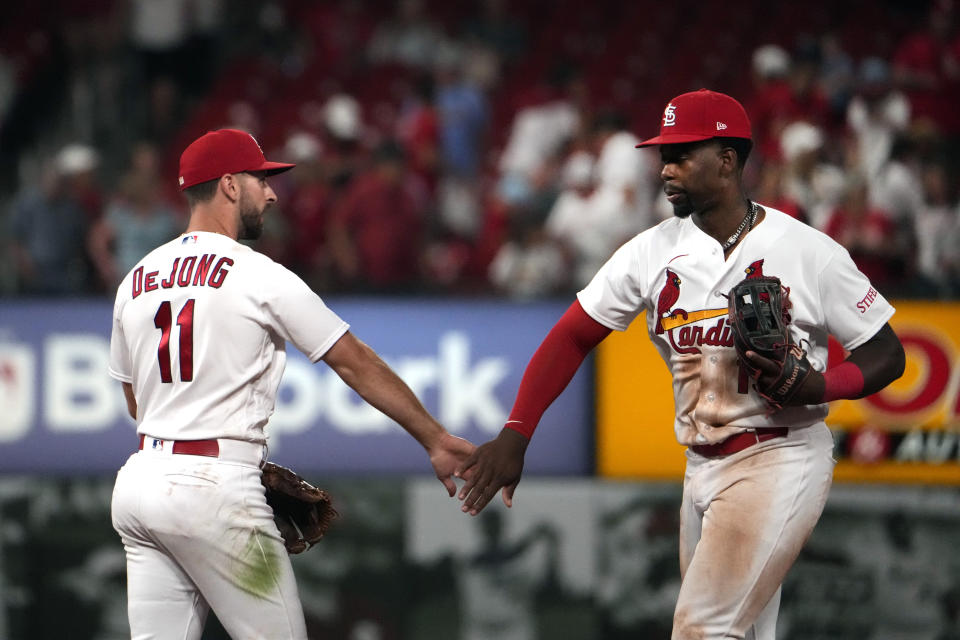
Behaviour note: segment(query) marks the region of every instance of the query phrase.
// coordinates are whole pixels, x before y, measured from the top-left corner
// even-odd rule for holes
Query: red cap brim
[[[669,135],[670,134],[653,137],[634,146],[638,148],[657,145],[672,144],[682,144],[706,140],[715,136],[707,136],[699,134],[687,134]]]
[[[295,164],[273,162],[265,161],[259,168],[249,170],[252,171],[266,171],[268,175],[275,175],[286,171],[296,166]]]

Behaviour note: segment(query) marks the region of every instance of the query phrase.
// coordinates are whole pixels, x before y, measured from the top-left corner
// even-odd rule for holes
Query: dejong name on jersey
[[[214,264],[217,254],[205,254],[200,257],[195,256],[179,257],[174,259],[168,276],[158,283],[159,270],[146,272],[143,266],[136,267],[132,275],[132,298],[136,298],[142,293],[153,291],[159,289],[169,289],[174,287],[201,286],[208,286],[214,288],[220,288],[229,272],[229,267],[234,264],[234,260],[227,257],[222,257]]]

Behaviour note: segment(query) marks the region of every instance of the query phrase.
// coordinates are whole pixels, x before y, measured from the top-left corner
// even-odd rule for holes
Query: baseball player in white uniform
[[[833,476],[832,437],[824,422],[830,399],[861,397],[881,389],[903,373],[903,348],[887,321],[895,311],[855,266],[845,249],[827,236],[777,210],[749,201],[742,188],[742,169],[751,148],[750,124],[742,105],[725,94],[702,90],[678,96],[665,107],[660,135],[637,146],[660,145],[664,190],[674,209],[674,217],[632,238],[609,259],[547,336],[526,369],[510,418],[498,437],[479,448],[457,471],[473,473],[459,493],[465,511],[476,515],[500,489],[508,507],[520,477],[525,449],[542,413],[561,392],[589,351],[613,330],[623,331],[645,310],[648,333],[672,373],[676,409],[675,434],[687,451],[680,529],[681,588],[674,615],[673,640],[737,638],[773,640],[782,582],[821,514]],[[761,372],[755,380],[743,372],[735,350],[725,294],[745,277],[779,276],[793,304],[790,330],[793,343],[802,344],[814,369],[787,405],[774,412],[754,387],[777,377],[779,365],[754,353],[746,355]],[[833,334],[851,354],[842,364],[826,372],[828,334]]]
[[[129,619],[133,638],[199,639],[210,607],[233,638],[306,639],[305,623],[291,564],[260,481],[260,468],[267,455],[265,428],[273,409],[285,362],[285,343],[289,341],[315,362],[322,360],[364,399],[396,421],[424,446],[439,479],[452,497],[456,490],[451,474],[474,448],[466,441],[452,436],[429,415],[413,393],[370,348],[353,336],[344,322],[292,272],[237,241],[259,237],[265,213],[277,199],[266,178],[294,166],[266,161],[257,141],[243,131],[225,129],[207,133],[188,146],[180,158],[180,183],[192,211],[187,232],[144,257],[119,285],[114,310],[109,373],[121,382],[139,437],[139,448],[118,473],[112,503],[112,523],[122,538],[127,557]]]

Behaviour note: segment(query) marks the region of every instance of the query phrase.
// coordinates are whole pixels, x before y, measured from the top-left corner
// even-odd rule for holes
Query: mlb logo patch
[[[187,244],[196,243],[198,239],[198,235],[187,235],[182,239],[181,244]]]

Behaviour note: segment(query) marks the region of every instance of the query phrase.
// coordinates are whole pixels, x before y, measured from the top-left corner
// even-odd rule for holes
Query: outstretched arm
[[[348,331],[330,348],[322,358],[346,384],[356,391],[363,399],[399,424],[425,448],[438,478],[445,486],[450,497],[456,493],[456,486],[452,478],[454,471],[474,450],[474,446],[466,440],[451,435],[427,411],[413,392],[373,350]]]
[[[521,475],[526,447],[543,413],[566,387],[589,352],[612,331],[586,314],[579,302],[575,301],[548,334],[531,359],[524,373],[510,417],[498,437],[479,447],[457,470],[456,475],[468,478],[458,497],[464,502],[462,510],[474,515],[480,512],[501,488],[504,502],[508,507],[512,506],[512,497]]]

